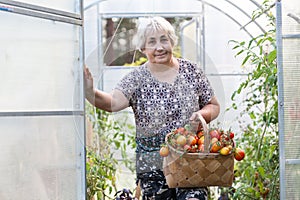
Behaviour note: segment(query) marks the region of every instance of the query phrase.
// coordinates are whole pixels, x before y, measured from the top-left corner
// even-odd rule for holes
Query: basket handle
[[[210,152],[209,148],[210,142],[210,136],[208,128],[208,126],[205,120],[201,114],[197,115],[199,116],[199,119],[202,125],[204,136],[204,153],[208,153]],[[197,125],[199,125],[198,123]]]

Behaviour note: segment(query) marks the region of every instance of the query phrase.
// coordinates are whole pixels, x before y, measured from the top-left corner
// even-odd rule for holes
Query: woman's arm
[[[93,78],[91,73],[87,67],[85,67],[84,75],[85,77],[85,92],[86,98],[91,104],[100,109],[105,111],[112,112],[119,111],[128,107],[129,103],[128,99],[127,99],[121,91],[117,90],[113,90],[112,93],[108,93],[95,89],[93,83]]]
[[[215,95],[202,109],[196,112],[194,112],[190,118],[191,121],[195,121],[199,120],[199,115],[200,115],[205,119],[206,123],[208,123],[215,119],[219,114],[220,110],[220,106],[218,101]]]

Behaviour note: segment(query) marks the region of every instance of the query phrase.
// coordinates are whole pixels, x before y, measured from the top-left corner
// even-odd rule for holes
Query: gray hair
[[[150,17],[148,18],[139,18],[138,27],[137,32],[134,39],[134,43],[136,47],[136,49],[140,50],[140,51],[144,49],[147,36],[152,32],[163,31],[165,31],[170,39],[172,45],[175,46],[177,43],[177,39],[178,39],[175,33],[174,27],[165,19],[161,17]]]

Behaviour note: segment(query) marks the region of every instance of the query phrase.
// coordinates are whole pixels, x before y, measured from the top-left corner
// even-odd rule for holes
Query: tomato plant
[[[120,164],[124,164],[130,171],[134,172],[135,168],[133,159],[129,157],[126,151],[130,148],[134,149],[136,144],[135,143],[134,128],[129,124],[123,123],[120,121],[110,119],[113,116],[109,113],[98,109],[94,109],[88,102],[86,106],[87,114],[87,119],[92,125],[93,136],[90,144],[87,144],[86,163],[86,173],[87,195],[87,200],[93,199],[95,196],[99,199],[105,199],[112,195],[117,191],[116,186],[116,177],[117,169]],[[117,150],[121,152],[122,161],[117,160],[114,155]]]
[[[277,72],[275,30],[275,19],[271,11],[274,2],[266,0],[261,7],[262,8],[253,12],[253,21],[262,16],[267,16],[269,24],[266,33],[253,38],[249,41],[230,41],[234,45],[233,49],[237,51],[236,56],[245,56],[242,64],[243,68],[248,66],[253,70],[243,82],[239,85],[237,89],[232,95],[232,104],[231,109],[241,109],[235,100],[241,95],[243,95],[243,105],[245,105],[245,109],[241,110],[239,118],[246,116],[251,120],[248,122],[242,121],[240,125],[242,127],[243,133],[236,141],[245,151],[247,159],[236,163],[235,184],[234,188],[233,199],[268,199],[270,200],[279,199],[279,150],[278,129],[277,80]]]

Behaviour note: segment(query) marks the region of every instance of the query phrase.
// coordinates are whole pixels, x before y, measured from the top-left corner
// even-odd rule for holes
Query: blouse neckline
[[[143,63],[143,67],[146,73],[154,82],[165,85],[172,86],[176,84],[177,83],[182,70],[181,64],[182,62],[182,60],[178,58],[176,58],[179,64],[179,67],[177,75],[175,77],[173,82],[171,83],[165,81],[161,81],[156,78],[151,72],[150,69],[146,66],[146,62],[144,65]]]

